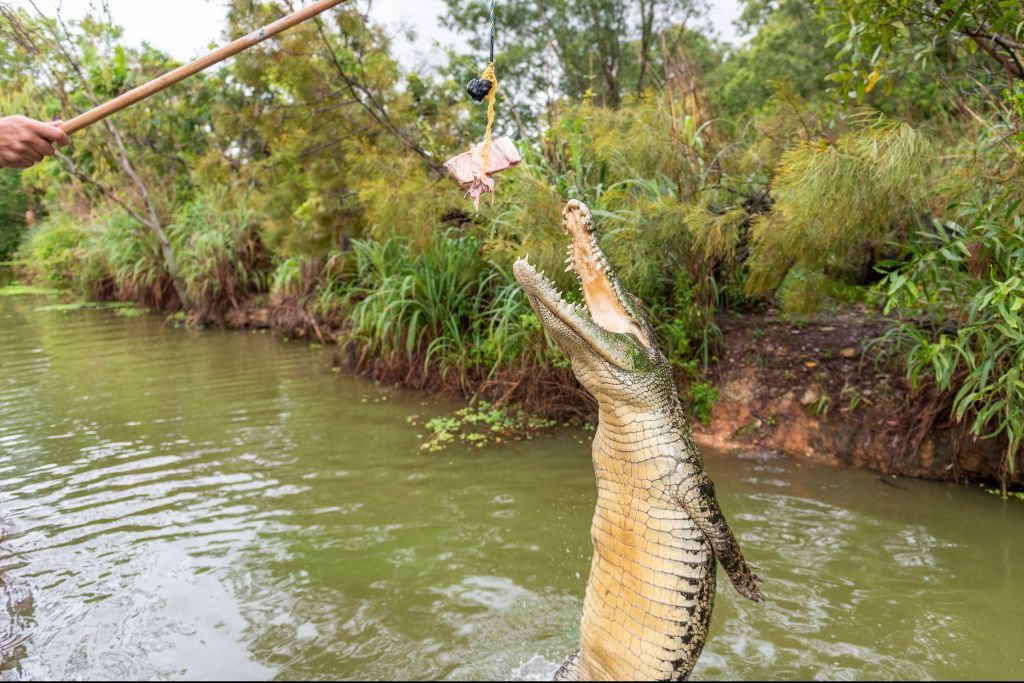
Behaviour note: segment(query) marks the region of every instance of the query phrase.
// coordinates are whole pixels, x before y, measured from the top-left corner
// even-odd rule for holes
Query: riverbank
[[[798,326],[772,316],[720,316],[718,320],[725,340],[723,354],[712,375],[719,394],[708,426],[697,425],[696,436],[700,444],[729,449],[761,447],[825,463],[853,465],[890,475],[990,485],[1000,482],[1005,445],[1000,439],[983,440],[968,433],[967,425],[950,420],[952,397],[928,387],[915,392],[909,383],[900,360],[887,345],[877,342],[890,323],[859,306]],[[1010,487],[1024,484],[1023,475],[1019,470],[1006,481]]]
[[[722,334],[719,356],[706,374],[680,371],[677,376],[698,444],[721,450],[767,449],[822,463],[857,466],[883,474],[1000,487],[1005,445],[998,439],[984,440],[971,435],[963,425],[949,420],[951,397],[936,391],[914,391],[905,377],[904,366],[885,344],[876,343],[890,324],[863,306],[852,306],[800,324],[792,324],[769,312],[752,315],[720,314],[715,321]],[[482,365],[448,372],[427,358],[377,352],[355,335],[347,318],[320,315],[296,298],[260,294],[244,297],[214,316],[201,313],[174,316],[178,324],[196,327],[266,330],[284,339],[300,339],[336,348],[332,361],[338,369],[386,383],[436,394],[524,408],[542,421],[596,422],[596,404],[577,383],[568,366],[512,365],[496,371]],[[1024,472],[1018,471],[1006,479],[1009,489],[1024,489]]]
[[[914,391],[905,377],[902,364],[885,345],[874,343],[887,329],[889,323],[860,305],[797,325],[789,323],[771,313],[746,316],[724,313],[715,320],[724,335],[720,356],[706,376],[717,396],[705,421],[690,414],[697,444],[722,450],[767,449],[822,463],[857,466],[883,474],[971,484],[1000,485],[1004,444],[998,439],[986,440],[970,435],[965,426],[949,420],[951,397],[931,390]],[[228,312],[218,324],[233,328],[266,329],[285,337],[340,345],[334,359],[338,367],[386,382],[432,392],[443,392],[508,404],[524,404],[543,418],[596,420],[596,404],[579,386],[568,368],[523,368],[491,376],[474,374],[456,381],[420,364],[397,358],[371,358],[363,346],[348,337],[344,321],[320,320],[295,304],[270,304],[268,297],[254,297]],[[1006,481],[1011,488],[1024,488],[1024,472],[1018,471]],[[680,373],[679,380],[684,386],[694,378]]]

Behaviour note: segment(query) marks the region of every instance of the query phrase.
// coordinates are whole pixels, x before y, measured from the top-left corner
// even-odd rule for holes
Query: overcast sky
[[[221,0],[107,0],[115,23],[124,27],[126,42],[138,45],[145,41],[183,62],[208,52],[211,42],[218,45],[223,41],[222,34],[225,3]],[[412,67],[425,61],[436,64],[440,52],[431,49],[435,42],[451,45],[456,38],[439,24],[438,18],[444,12],[445,0],[372,0],[371,15],[386,27],[395,39],[395,53],[403,66]],[[712,0],[712,22],[722,39],[733,41],[736,34],[732,23],[739,13],[738,0]],[[37,6],[46,13],[54,13],[59,5],[65,18],[79,18],[92,7],[101,6],[100,0],[36,0]],[[407,27],[415,29],[418,38],[411,43],[402,37]],[[28,7],[28,0],[0,0],[17,6]]]

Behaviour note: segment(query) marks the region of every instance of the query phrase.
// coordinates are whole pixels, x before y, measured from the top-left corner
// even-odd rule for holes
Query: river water
[[[419,450],[420,430],[406,419],[451,411],[452,404],[331,373],[329,352],[262,334],[176,330],[158,317],[127,318],[110,311],[38,310],[51,302],[39,296],[0,296],[0,638],[1,678],[233,678],[534,679],[547,677],[576,646],[579,614],[591,551],[588,530],[595,496],[587,433],[569,428],[536,440],[481,449],[455,447],[428,456]],[[1024,679],[1024,503],[1007,503],[976,489],[906,480],[883,482],[868,472],[818,466],[764,453],[705,455],[732,527],[764,580],[765,603],[751,604],[720,583],[711,636],[693,678],[896,678]]]

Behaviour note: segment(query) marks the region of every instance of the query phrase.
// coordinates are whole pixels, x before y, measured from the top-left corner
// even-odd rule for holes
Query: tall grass
[[[91,265],[91,293],[95,296],[105,293],[105,283],[108,277],[113,286],[113,298],[134,301],[158,310],[170,306],[177,306],[177,299],[157,240],[152,232],[121,211],[115,211],[96,220],[94,236],[83,244],[84,257]]]
[[[35,276],[49,285],[71,289],[83,298],[129,300],[157,310],[174,309],[179,305],[158,241],[150,230],[119,209],[83,218],[57,213],[32,231],[21,251]],[[220,208],[210,197],[200,197],[180,209],[167,231],[189,294],[197,307],[198,317],[219,316],[229,307],[237,306],[245,295],[266,289],[269,261],[251,213],[243,208]]]
[[[348,251],[330,253],[326,259],[294,258],[281,260],[271,278],[271,298],[275,305],[286,309],[298,326],[309,325],[310,314],[336,328],[343,346],[390,369],[412,368],[419,382],[431,377],[470,391],[503,373],[528,368],[534,370],[560,357],[540,327],[522,290],[509,271],[486,256],[481,238],[452,229],[436,236],[426,248],[419,249],[411,237],[395,236],[381,240],[369,239],[353,240]]]
[[[270,261],[261,239],[259,227],[252,212],[245,206],[222,206],[212,197],[200,196],[178,212],[169,230],[172,247],[178,256],[179,272],[200,318],[221,318],[228,308],[238,308],[246,295],[267,290]]]
[[[501,282],[500,272],[482,258],[480,241],[470,236],[449,234],[439,238],[423,252],[415,252],[406,239],[394,238],[383,241],[356,241],[354,245],[357,275],[351,293],[355,301],[351,311],[352,336],[363,341],[372,352],[399,357],[422,364],[424,371],[435,367],[444,378],[454,371],[463,379],[468,368],[484,365],[495,369],[509,359],[510,326],[518,323],[518,317],[509,314],[510,304],[514,311],[517,303],[508,282]],[[492,303],[499,301],[497,309],[502,315],[492,317]]]
[[[121,211],[112,211],[83,219],[62,213],[54,214],[33,230],[20,252],[37,279],[51,286],[70,289],[83,298],[130,300],[154,308],[175,304],[177,300],[170,280],[167,276],[157,242],[150,232]]]

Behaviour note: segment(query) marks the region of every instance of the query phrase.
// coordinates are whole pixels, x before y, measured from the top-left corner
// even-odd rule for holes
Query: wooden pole
[[[70,135],[177,83],[226,59],[346,1],[347,0],[318,0],[318,1],[226,45],[190,63],[177,68],[64,123],[59,127],[66,133]]]

